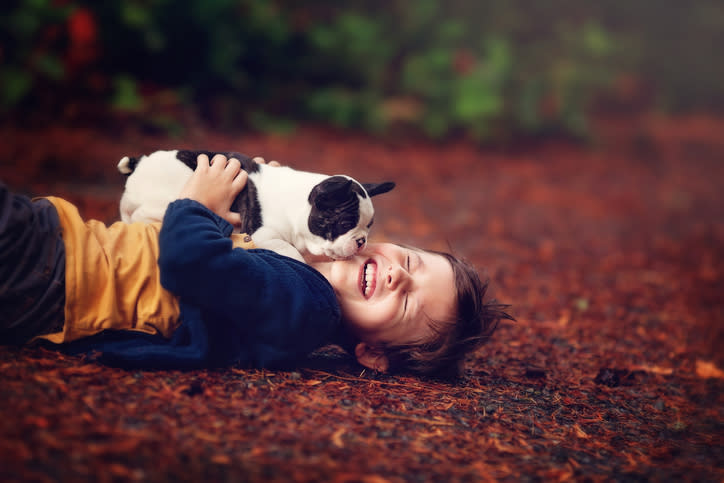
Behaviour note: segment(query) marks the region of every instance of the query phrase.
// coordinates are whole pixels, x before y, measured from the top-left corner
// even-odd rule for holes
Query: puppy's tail
[[[136,166],[138,163],[138,158],[125,156],[119,162],[117,166],[118,171],[125,175],[130,175],[134,171]]]

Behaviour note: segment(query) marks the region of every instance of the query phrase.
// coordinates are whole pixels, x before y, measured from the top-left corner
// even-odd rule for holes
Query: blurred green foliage
[[[395,127],[418,130],[436,138],[461,132],[480,140],[501,139],[514,133],[538,135],[556,131],[584,137],[588,132],[587,115],[592,108],[643,109],[722,108],[724,67],[717,59],[724,42],[724,7],[719,0],[701,0],[689,4],[650,0],[548,1],[516,0],[477,2],[462,0],[372,0],[360,2],[269,0],[127,0],[123,2],[8,0],[0,8],[0,108],[6,114],[36,109],[59,109],[70,100],[84,100],[140,115],[155,115],[161,98],[173,91],[176,102],[196,107],[204,115],[225,125],[249,124],[261,129],[288,130],[298,121],[316,121],[379,132]]]
[[[50,7],[50,0],[26,0],[13,8],[0,14],[0,81],[2,88],[0,92],[0,105],[5,108],[18,104],[31,93],[38,79],[46,79],[61,83],[65,77],[64,67],[59,55],[60,47],[50,39],[43,39],[43,31],[49,27],[64,22],[70,12],[70,7]]]

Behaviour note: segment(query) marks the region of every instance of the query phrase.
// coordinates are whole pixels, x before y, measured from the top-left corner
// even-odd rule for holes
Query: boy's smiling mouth
[[[369,299],[374,292],[376,287],[377,263],[371,259],[368,259],[362,266],[360,270],[359,283],[360,290],[365,299]]]

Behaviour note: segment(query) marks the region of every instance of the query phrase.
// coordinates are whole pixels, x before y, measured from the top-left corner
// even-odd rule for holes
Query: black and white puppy
[[[128,175],[120,205],[121,219],[125,222],[156,222],[162,220],[168,204],[176,199],[197,165],[197,155],[206,154],[211,160],[216,153],[238,159],[249,177],[246,187],[233,202],[231,209],[241,214],[242,226],[236,231],[251,234],[256,246],[304,261],[300,253],[308,253],[336,258],[350,257],[365,247],[373,221],[374,210],[370,197],[390,191],[396,185],[391,182],[362,184],[347,176],[339,175],[332,176],[295,170],[288,167],[276,167],[257,163],[247,156],[234,152],[172,150],[155,152],[137,158],[123,157],[118,165],[119,172]]]

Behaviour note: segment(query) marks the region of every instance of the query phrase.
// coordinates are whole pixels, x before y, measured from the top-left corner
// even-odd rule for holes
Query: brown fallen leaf
[[[345,446],[342,440],[343,433],[344,435],[345,431],[346,430],[342,427],[341,427],[332,434],[331,438],[332,442],[335,446],[340,448]]]
[[[698,377],[705,378],[713,378],[724,379],[724,371],[723,371],[710,362],[700,360],[696,360],[696,372]]]

